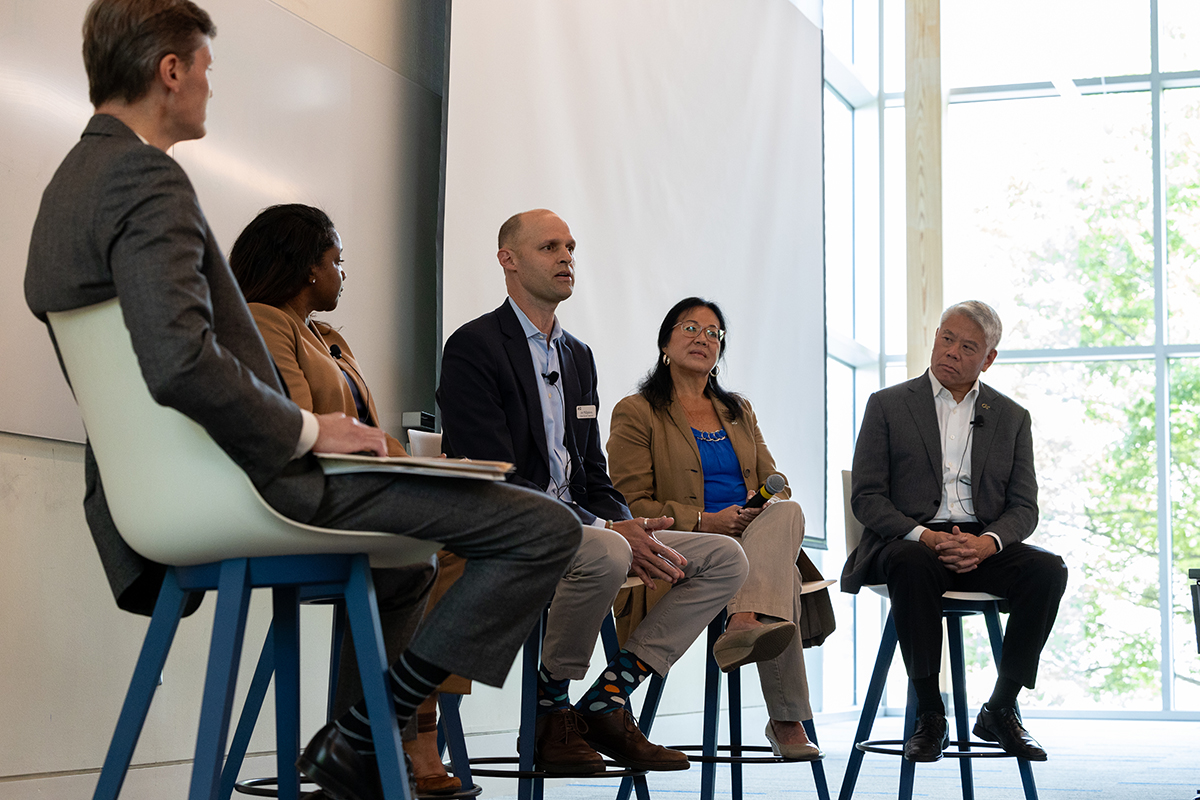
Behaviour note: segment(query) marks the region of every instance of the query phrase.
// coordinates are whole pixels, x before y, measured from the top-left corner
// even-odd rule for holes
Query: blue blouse
[[[714,432],[705,432],[692,428],[699,450],[704,480],[705,512],[715,513],[731,505],[740,505],[745,502],[747,492],[742,475],[740,463],[725,430]]]

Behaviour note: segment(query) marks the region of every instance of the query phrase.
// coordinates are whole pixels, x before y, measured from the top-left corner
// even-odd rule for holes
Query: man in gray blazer
[[[392,690],[400,723],[451,672],[498,687],[580,542],[581,526],[569,509],[540,493],[503,484],[384,475],[324,476],[313,451],[386,453],[383,432],[340,414],[313,415],[291,403],[183,169],[165,152],[175,143],[204,136],[214,29],[208,14],[187,0],[94,0],[84,23],[84,57],[95,115],[45,191],[32,236],[25,282],[27,303],[38,317],[118,297],[143,375],[154,398],[197,421],[247,474],[268,503],[291,519],[326,527],[394,532],[437,541],[469,560],[465,575],[448,592],[392,669]],[[365,707],[361,702],[318,733],[301,758],[300,768],[340,800],[374,800],[380,795]],[[141,558],[122,542],[106,507],[101,476],[89,448],[85,453],[87,484],[85,513],[121,607],[144,611],[154,602],[164,569]]]
[[[935,336],[930,368],[922,377],[876,392],[868,401],[854,454],[851,502],[855,516],[865,527],[861,543],[847,558],[841,581],[843,591],[855,593],[865,584],[887,584],[901,652],[918,698],[918,723],[903,752],[910,761],[940,760],[949,735],[938,681],[942,646],[941,595],[950,590],[987,592],[1006,598],[1010,613],[995,690],[980,712],[973,732],[982,739],[999,742],[1011,755],[1045,761],[1046,753],[1024,728],[1014,705],[1021,685],[1033,688],[1041,651],[1050,633],[1068,577],[1062,558],[1025,542],[1039,521],[1029,412],[979,380],[995,359],[1002,330],[996,311],[982,302],[968,301],[947,308]]]

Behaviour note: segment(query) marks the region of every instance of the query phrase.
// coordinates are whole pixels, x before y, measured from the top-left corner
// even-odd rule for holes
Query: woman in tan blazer
[[[378,416],[372,396],[347,341],[327,323],[313,319],[312,314],[336,309],[345,278],[340,237],[326,213],[313,207],[295,204],[275,206],[264,210],[242,231],[230,252],[230,264],[290,396],[297,405],[318,414],[340,412],[378,428]],[[436,692],[420,707],[417,717],[417,738],[403,743],[413,762],[418,794],[453,793],[461,788],[460,779],[447,775],[436,746]],[[414,592],[411,570],[372,570],[381,604],[381,621],[387,611],[390,586],[407,608],[395,607],[396,617],[411,617]],[[362,695],[352,649],[344,646],[338,673],[350,680],[339,680],[334,704],[336,717]],[[465,568],[465,560],[444,550],[438,554],[438,574],[428,593],[428,607],[432,607]],[[384,630],[389,658],[398,657],[413,632],[397,622],[391,636],[385,623]],[[462,694],[470,692],[470,681],[452,675],[439,690]],[[406,456],[402,443],[387,434],[388,456]],[[419,602],[426,602],[423,590]]]
[[[624,398],[614,408],[608,445],[610,476],[635,516],[673,516],[676,529],[721,534],[738,538],[750,563],[750,577],[729,604],[726,630],[714,647],[714,656],[725,672],[744,663],[746,651],[771,639],[784,641],[777,656],[757,663],[769,716],[766,733],[776,755],[804,760],[820,759],[823,753],[809,741],[801,722],[812,718],[799,624],[801,611],[801,578],[796,561],[803,559],[804,516],[798,503],[786,499],[786,489],[764,508],[742,509],[742,505],[777,470],[749,402],[719,386],[717,364],[725,345],[725,318],[716,304],[692,296],[677,303],[662,321],[658,341],[661,358],[634,395]],[[651,591],[645,601],[651,607],[655,599]]]

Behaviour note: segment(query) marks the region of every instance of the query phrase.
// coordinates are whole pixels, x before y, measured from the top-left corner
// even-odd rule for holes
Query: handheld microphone
[[[752,509],[761,507],[773,496],[784,490],[786,484],[783,476],[776,474],[771,474],[760,488],[742,507],[744,509]]]
[[[547,374],[543,374],[542,376],[551,386],[555,385],[559,377],[559,373],[556,371],[552,371]]]
[[[338,359],[342,359],[342,353],[339,345],[334,344],[330,346],[329,351],[333,358]]]

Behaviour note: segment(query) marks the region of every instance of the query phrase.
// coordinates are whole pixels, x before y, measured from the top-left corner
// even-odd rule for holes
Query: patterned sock
[[[576,705],[576,710],[583,714],[594,715],[610,713],[627,706],[629,696],[653,671],[629,651],[622,649],[606,668],[597,680]]]
[[[403,728],[416,712],[418,707],[451,673],[424,660],[407,650],[392,666],[388,674],[394,709],[399,727]],[[375,753],[365,699],[361,699],[342,716],[335,720],[335,726],[347,739],[355,751],[362,755],[371,756]]]
[[[1021,682],[1000,676],[997,680],[992,694],[987,703],[988,708],[993,711],[1005,708],[1015,708],[1017,695],[1021,687]]]
[[[537,679],[537,709],[535,714],[539,717],[552,712],[570,708],[570,703],[568,693],[570,679],[555,679],[549,676],[546,668],[543,664],[538,670]]]

